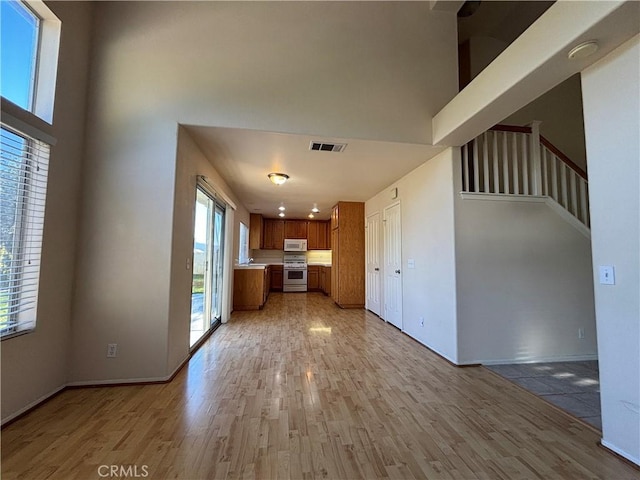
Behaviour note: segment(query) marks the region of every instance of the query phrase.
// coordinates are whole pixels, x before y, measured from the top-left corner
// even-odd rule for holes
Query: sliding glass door
[[[222,296],[225,206],[218,202],[198,186],[196,195],[193,261],[193,273],[191,299],[191,313],[190,346],[192,347],[216,324],[220,322],[222,313]]]

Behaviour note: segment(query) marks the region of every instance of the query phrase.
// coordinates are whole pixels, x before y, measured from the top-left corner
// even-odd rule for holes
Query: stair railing
[[[551,199],[589,228],[588,187],[587,174],[550,142],[539,133],[540,122],[536,121],[529,126],[496,125],[462,147],[463,192],[489,194],[546,197]]]

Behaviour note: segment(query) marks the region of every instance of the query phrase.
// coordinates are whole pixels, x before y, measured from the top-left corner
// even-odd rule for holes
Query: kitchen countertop
[[[310,262],[306,265],[311,266],[318,266],[331,267],[332,265],[331,263],[321,262]]]

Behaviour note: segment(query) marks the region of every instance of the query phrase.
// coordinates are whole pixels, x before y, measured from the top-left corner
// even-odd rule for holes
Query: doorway
[[[221,322],[222,310],[222,294],[223,276],[225,205],[211,196],[203,188],[197,187],[196,196],[194,231],[193,260],[191,298],[190,348],[194,347],[202,337]]]
[[[380,317],[381,311],[381,303],[380,240],[380,213],[376,212],[366,218],[366,241],[365,245],[366,263],[366,308]]]
[[[384,209],[384,319],[401,330],[403,329],[402,314],[402,274],[401,269],[402,265],[401,250],[401,216],[400,203],[397,203]]]

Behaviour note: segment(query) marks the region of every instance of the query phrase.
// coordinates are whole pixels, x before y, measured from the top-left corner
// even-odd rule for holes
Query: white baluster
[[[552,198],[557,201],[559,201],[558,190],[558,182],[557,173],[558,163],[556,155],[552,153],[551,155],[552,165]]]
[[[513,172],[514,190],[514,194],[519,194],[519,172],[518,149],[517,147],[518,141],[517,133],[514,132],[512,136],[512,152]]]
[[[463,166],[463,174],[464,180],[463,187],[463,191],[469,192],[469,175],[468,152],[468,144],[464,144],[462,148]]]
[[[548,151],[546,147],[542,147],[541,151],[542,171],[542,187],[543,195],[549,196],[548,179]]]
[[[560,164],[561,182],[562,204],[568,211],[568,191],[566,165],[562,162]]]
[[[492,136],[492,140],[493,168],[493,193],[500,193],[499,169],[498,164],[498,132],[494,131]]]
[[[522,165],[523,183],[523,191],[524,195],[529,195],[529,179],[528,162],[527,139],[527,135],[522,133],[522,149],[523,161]]]
[[[587,197],[587,185],[586,181],[582,178],[579,179],[580,190],[581,212],[581,216],[582,216],[581,220],[584,224],[588,226],[588,220]]]
[[[540,121],[534,121],[530,124],[531,128],[530,142],[531,146],[530,155],[531,153],[531,160],[532,194],[535,195],[541,195],[542,193],[541,155],[540,132]]]
[[[473,141],[473,168],[474,176],[473,181],[474,185],[473,192],[479,192],[479,172],[478,149],[478,136]]]
[[[577,193],[576,182],[577,173],[573,170],[569,170],[570,177],[571,199],[571,210],[574,216],[578,217]]]
[[[503,168],[504,190],[505,195],[510,193],[509,182],[509,174],[508,161],[509,163],[508,154],[508,136],[507,132],[502,132],[502,139],[503,161]]]
[[[488,150],[488,132],[484,132],[483,137],[483,173],[484,193],[490,193],[489,171]]]

